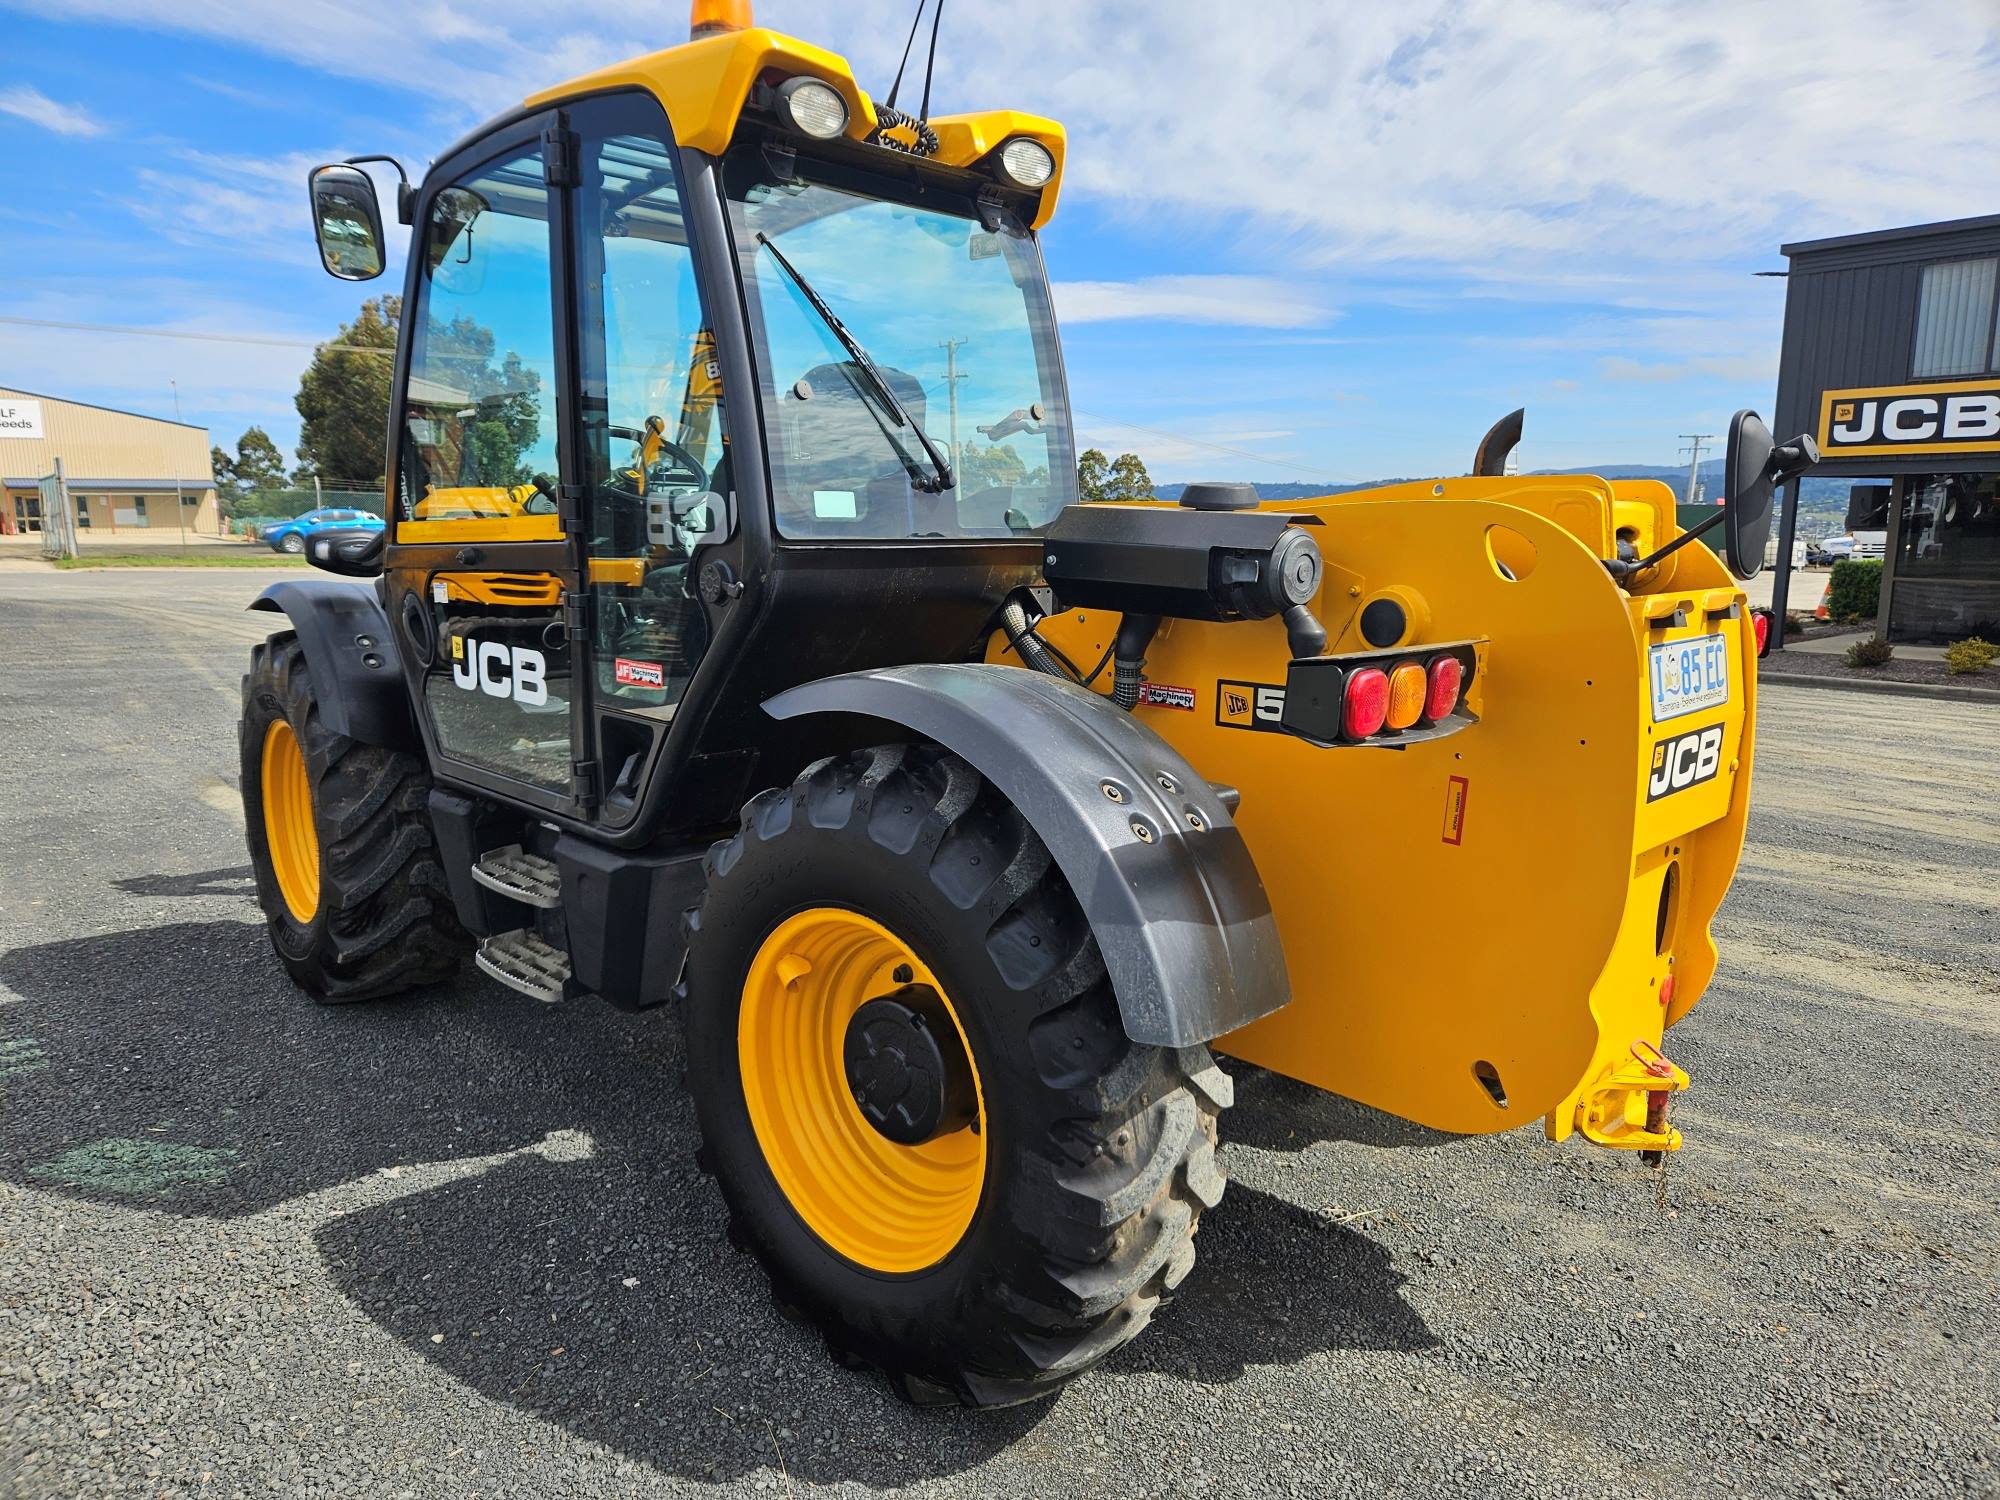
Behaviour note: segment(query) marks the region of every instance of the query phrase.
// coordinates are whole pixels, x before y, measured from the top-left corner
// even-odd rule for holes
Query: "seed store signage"
[[[41,439],[45,436],[41,402],[34,400],[0,398],[0,438],[25,439]]]

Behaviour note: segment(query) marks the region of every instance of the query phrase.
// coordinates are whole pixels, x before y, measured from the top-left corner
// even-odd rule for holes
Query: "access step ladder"
[[[525,852],[519,844],[511,844],[485,852],[472,867],[472,876],[479,884],[504,896],[537,908],[554,909],[560,905],[561,885],[559,868],[553,861]]]
[[[522,929],[492,936],[481,941],[474,957],[479,968],[497,981],[547,1004],[563,1000],[572,971],[569,955],[548,943],[532,930]]]

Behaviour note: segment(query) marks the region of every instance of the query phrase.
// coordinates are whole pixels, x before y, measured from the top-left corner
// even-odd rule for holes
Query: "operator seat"
[[[951,530],[950,495],[932,497],[915,490],[900,459],[881,429],[885,421],[859,383],[865,379],[851,361],[820,364],[807,371],[801,383],[810,394],[801,399],[797,383],[781,397],[781,418],[788,439],[782,447],[792,458],[779,479],[778,511],[782,530],[787,536],[901,536]],[[913,375],[893,367],[877,366],[908,414],[921,426],[927,421],[922,384]],[[853,495],[854,516],[841,514],[842,504],[831,496]],[[913,435],[900,434],[911,447],[921,451]]]

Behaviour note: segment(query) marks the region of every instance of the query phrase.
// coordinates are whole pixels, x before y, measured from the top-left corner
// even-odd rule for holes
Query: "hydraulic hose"
[[[1034,631],[1024,606],[1019,599],[1010,598],[1003,605],[1000,612],[1002,627],[1010,642],[1026,665],[1035,670],[1072,681],[1075,677],[1061,665],[1049,648]]]
[[[1114,642],[1113,702],[1120,708],[1129,711],[1136,707],[1142,690],[1145,653],[1161,621],[1160,615],[1127,613],[1122,617]]]

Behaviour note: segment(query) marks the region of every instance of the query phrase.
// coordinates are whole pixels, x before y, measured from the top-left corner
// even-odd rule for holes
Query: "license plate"
[[[1725,704],[1729,698],[1729,671],[1726,638],[1720,634],[1709,634],[1650,647],[1649,658],[1653,720],[1657,723]]]

